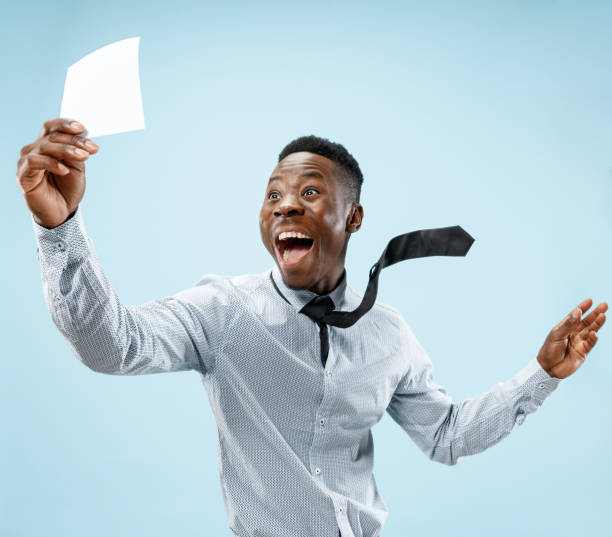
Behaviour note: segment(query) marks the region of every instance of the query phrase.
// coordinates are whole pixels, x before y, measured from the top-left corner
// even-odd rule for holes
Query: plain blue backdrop
[[[435,364],[435,377],[458,402],[509,378],[535,356],[549,330],[584,298],[611,301],[612,91],[612,5],[608,2],[302,2],[113,2],[13,2],[0,8],[2,124],[0,136],[2,259],[0,414],[0,535],[63,537],[230,535],[219,486],[215,422],[199,377],[194,372],[120,378],[94,373],[79,363],[52,322],[44,302],[30,214],[14,179],[20,147],[35,140],[43,122],[59,115],[66,68],[95,49],[126,37],[141,36],[141,79],[147,130],[99,138],[100,152],[87,162],[87,191],[81,205],[86,226],[109,278],[125,304],[138,304],[189,288],[205,273],[235,274],[261,272],[274,264],[259,239],[258,214],[267,179],[283,146],[298,135],[315,134],[343,143],[358,159],[365,177],[362,194],[365,216],[362,229],[352,237],[347,259],[348,283],[363,292],[368,270],[390,237],[410,230],[459,224],[477,239],[467,257],[415,260],[385,270],[378,299],[398,307]],[[588,360],[504,441],[452,468],[429,461],[388,415],[375,427],[375,476],[390,513],[383,536],[605,537],[612,534],[608,520],[612,493],[610,398],[612,334],[607,324]]]

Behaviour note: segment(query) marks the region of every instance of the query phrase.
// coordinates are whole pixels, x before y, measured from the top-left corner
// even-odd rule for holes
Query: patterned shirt
[[[36,237],[44,294],[52,319],[78,360],[94,371],[119,376],[190,370],[198,372],[206,391],[218,427],[218,459],[221,490],[231,531],[242,537],[378,537],[387,517],[387,510],[373,476],[373,427],[387,411],[430,460],[453,466],[463,457],[481,452],[507,436],[555,390],[561,380],[550,376],[534,357],[509,380],[495,384],[488,392],[454,403],[443,387],[434,381],[432,363],[397,309],[379,302],[351,328],[329,327],[329,356],[322,365],[318,325],[298,310],[316,295],[309,290],[294,290],[286,286],[276,266],[262,273],[234,277],[206,274],[192,287],[165,298],[138,305],[123,305],[105,274],[86,231],[80,206],[73,217],[54,229],[45,229],[32,220]],[[346,284],[346,275],[330,296],[339,310],[353,310],[363,296]]]

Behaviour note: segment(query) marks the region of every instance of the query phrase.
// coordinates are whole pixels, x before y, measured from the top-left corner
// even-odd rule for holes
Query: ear
[[[362,205],[356,202],[353,202],[348,216],[347,221],[346,231],[350,233],[354,233],[360,228],[362,221],[364,212]]]

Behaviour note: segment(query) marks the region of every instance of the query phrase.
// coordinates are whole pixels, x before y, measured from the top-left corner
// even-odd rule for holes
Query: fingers
[[[73,172],[84,172],[85,168],[83,164],[91,154],[96,153],[99,149],[99,145],[79,134],[86,134],[85,126],[68,118],[55,118],[44,123],[38,139],[22,148],[17,165],[17,182],[23,194],[30,192],[40,185],[46,171],[60,177],[65,176]]]
[[[67,118],[57,118],[46,121],[44,124],[41,131],[39,137],[49,134],[54,131],[64,132],[70,134],[81,134],[86,131],[85,127],[80,123],[74,120]]]
[[[578,305],[578,307],[581,311],[579,312],[580,316],[591,308],[593,302],[592,299],[588,298],[584,300]]]
[[[17,177],[19,186],[23,195],[35,189],[40,183],[40,179],[44,176],[39,172],[47,171],[61,176],[66,175],[71,172],[68,167],[54,159],[48,156],[34,153],[28,155],[19,161]],[[39,174],[38,178],[34,177]]]
[[[606,323],[606,315],[602,312],[595,314],[597,315],[589,325],[584,328],[574,337],[571,336],[571,345],[581,360],[585,360],[586,356],[592,349],[598,340],[597,332]],[[597,309],[598,309],[603,305],[604,312],[607,308],[607,303],[602,303]]]
[[[22,148],[20,152],[20,156],[22,156],[31,151],[34,146],[34,144],[28,144]]]
[[[97,152],[99,148],[98,144],[82,136],[57,132],[53,132],[47,136],[47,141],[75,146],[83,150],[88,151],[88,153],[93,154]]]
[[[71,159],[65,159],[61,162],[66,166],[67,166],[70,171],[74,171],[83,172],[85,171],[85,166],[84,162]]]
[[[602,302],[587,316],[581,321],[580,326],[581,329],[588,327],[593,323],[600,313],[604,313],[608,309],[608,305],[606,302]]]
[[[606,320],[606,315],[603,313],[599,313],[595,319],[587,326],[582,329],[578,334],[578,336],[585,338],[592,332],[597,333],[599,329],[603,326]]]
[[[79,161],[84,161],[91,155],[88,151],[80,148],[73,145],[56,143],[47,141],[41,143],[38,149],[38,153],[52,157],[58,160],[71,159]]]
[[[72,169],[80,171],[84,171],[84,165],[81,164],[91,155],[88,151],[79,148],[72,145],[43,141],[40,145],[35,146],[27,153],[19,159],[17,169],[17,178],[23,194],[28,192],[38,185],[38,181],[31,182],[36,175],[39,179],[41,178],[40,171],[46,171],[61,176],[69,174]]]
[[[579,326],[578,321],[584,312],[590,308],[592,304],[592,299],[589,298],[584,300],[575,308],[560,322],[551,330],[549,338],[554,341],[562,340],[566,337]]]
[[[66,166],[54,159],[45,155],[37,154],[31,154],[23,159],[23,162],[20,167],[20,176],[28,177],[42,170],[46,170],[59,175],[65,175],[70,172]]]
[[[584,361],[589,352],[590,352],[598,341],[598,337],[596,333],[590,330],[584,337],[582,337],[576,342],[572,345],[581,361]]]

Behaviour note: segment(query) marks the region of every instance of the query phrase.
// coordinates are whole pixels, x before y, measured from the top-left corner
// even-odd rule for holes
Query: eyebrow
[[[317,171],[308,171],[310,172],[305,172],[299,175],[299,178],[303,178],[314,177],[322,179],[324,179],[324,175]],[[272,176],[269,180],[268,185],[272,182],[274,181],[281,180],[281,176]]]

